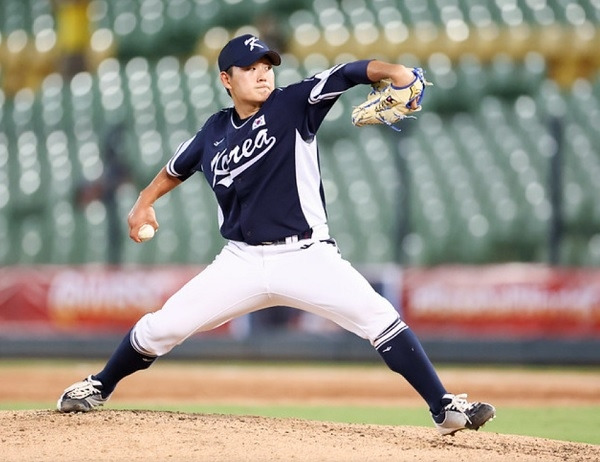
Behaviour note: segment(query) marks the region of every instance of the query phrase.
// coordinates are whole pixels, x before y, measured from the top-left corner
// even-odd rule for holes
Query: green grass
[[[139,409],[176,411],[192,413],[248,415],[283,418],[294,418],[333,422],[390,425],[432,426],[427,409],[411,407],[396,408],[371,406],[319,406],[315,405],[303,406],[296,405],[256,406],[180,404],[170,405],[123,404],[115,405],[108,404],[107,409]],[[487,424],[481,431],[506,434],[534,436],[565,441],[580,442],[600,445],[600,405],[596,406],[562,406],[521,408],[517,407],[500,407],[497,419]],[[45,409],[54,409],[54,403],[0,403],[0,410]]]

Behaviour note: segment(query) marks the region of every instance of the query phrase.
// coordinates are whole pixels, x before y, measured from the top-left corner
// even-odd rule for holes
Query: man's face
[[[223,84],[230,92],[235,104],[263,104],[274,89],[274,76],[273,67],[269,59],[265,57],[246,67],[241,67],[233,66],[229,73],[221,72],[221,80]]]

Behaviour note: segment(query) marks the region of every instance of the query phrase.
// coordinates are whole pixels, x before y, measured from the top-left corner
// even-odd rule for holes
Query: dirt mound
[[[440,437],[433,427],[386,426],[334,423],[292,419],[104,409],[86,414],[62,414],[51,410],[0,411],[0,462],[64,462],[207,461],[215,462],[260,461],[334,461],[487,462],[557,462],[600,461],[600,446],[494,433],[494,422],[483,432],[462,432],[453,437]],[[126,378],[111,399],[112,406],[134,403],[140,409],[151,405],[184,403],[295,404],[357,404],[424,407],[423,402],[403,380],[383,367],[324,367],[271,365],[259,367],[236,365],[164,363],[142,373]],[[505,405],[536,406],[543,403],[574,404],[597,403],[600,392],[598,374],[573,371],[566,372],[451,368],[440,371],[444,381],[451,390],[469,391],[469,398],[489,400],[500,408]],[[32,403],[31,408],[55,401],[65,387],[100,368],[100,363],[63,364],[39,362],[0,367],[0,403]]]
[[[348,424],[257,417],[177,413],[173,412],[103,410],[85,414],[62,414],[56,411],[38,410],[34,411],[0,411],[2,461],[37,462],[74,461],[85,462],[108,461],[178,461],[254,461],[401,461],[422,462],[443,461],[552,462],[600,460],[600,447],[596,446],[537,438],[468,431],[459,433],[453,437],[440,437],[433,428]]]

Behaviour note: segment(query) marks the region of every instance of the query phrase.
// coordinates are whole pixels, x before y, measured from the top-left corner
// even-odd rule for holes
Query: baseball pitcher
[[[57,403],[61,412],[90,411],[106,402],[120,380],[138,370],[144,369],[195,333],[210,330],[236,317],[273,306],[289,306],[324,317],[370,342],[390,369],[402,375],[427,402],[435,425],[443,436],[465,429],[476,430],[496,415],[491,404],[467,401],[465,394],[452,394],[445,389],[417,338],[390,303],[376,292],[362,276],[341,255],[328,229],[325,197],[321,179],[317,133],[327,113],[346,90],[357,85],[373,85],[367,101],[353,111],[352,120],[356,126],[375,123],[392,125],[402,118],[420,109],[427,83],[421,70],[375,60],[356,61],[338,65],[283,88],[276,88],[273,67],[280,64],[281,57],[255,36],[245,35],[231,39],[217,57],[221,82],[233,101],[233,106],[213,114],[195,136],[181,144],[166,165],[140,194],[128,217],[131,238],[138,243],[145,239],[137,234],[144,224],[160,228],[153,207],[154,202],[198,173],[202,174],[216,196],[220,231],[227,243],[212,263],[170,298],[160,310],[143,316],[125,337],[102,370],[67,388]]]

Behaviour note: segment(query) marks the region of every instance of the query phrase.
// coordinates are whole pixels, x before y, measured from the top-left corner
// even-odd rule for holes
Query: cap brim
[[[279,54],[273,50],[269,50],[261,55],[257,55],[248,57],[245,61],[243,60],[234,64],[239,67],[244,67],[249,66],[263,57],[267,57],[271,62],[275,66],[279,66],[281,63],[281,58]]]
[[[276,52],[271,50],[265,54],[271,61],[273,65],[278,66],[281,64],[281,58],[279,54]]]

